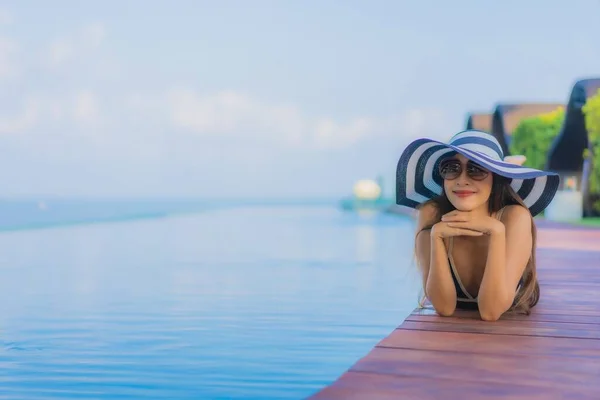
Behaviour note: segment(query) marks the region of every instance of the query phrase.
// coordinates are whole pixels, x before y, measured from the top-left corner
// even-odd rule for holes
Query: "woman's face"
[[[472,211],[482,207],[486,207],[491,194],[493,178],[493,174],[458,153],[457,155],[444,160],[440,164],[440,171],[444,180],[444,189],[447,197],[457,210],[462,211]]]

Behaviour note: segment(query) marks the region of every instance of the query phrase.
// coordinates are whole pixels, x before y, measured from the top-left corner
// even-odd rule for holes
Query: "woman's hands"
[[[431,230],[431,236],[438,238],[447,238],[457,236],[482,236],[483,232],[463,227],[456,226],[452,226],[451,223],[442,220],[433,226]]]
[[[499,234],[504,232],[504,224],[497,219],[489,216],[475,216],[470,212],[469,212],[455,210],[442,216],[441,222],[438,224],[445,224],[445,227],[440,230],[446,233],[450,233],[453,236],[458,236],[463,235],[474,236]],[[473,232],[477,232],[479,234],[473,234]],[[460,232],[460,234],[455,233]]]

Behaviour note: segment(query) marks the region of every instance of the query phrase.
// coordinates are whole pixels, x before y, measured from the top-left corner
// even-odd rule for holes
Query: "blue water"
[[[121,221],[127,219],[157,218],[179,214],[194,213],[238,206],[242,204],[247,205],[291,205],[295,204],[312,205],[321,205],[329,203],[323,200],[299,200],[294,202],[273,200],[267,202],[263,200],[190,200],[186,199],[110,200],[82,199],[42,199],[0,199],[0,227],[1,231],[61,226],[94,222],[104,222]]]
[[[332,206],[230,206],[164,218],[0,232],[0,399],[243,399],[301,399],[334,380],[400,323],[416,305],[418,278],[412,263],[412,222],[400,216],[344,213]]]

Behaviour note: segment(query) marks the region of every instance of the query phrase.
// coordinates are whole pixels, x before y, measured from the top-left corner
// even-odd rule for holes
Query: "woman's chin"
[[[479,205],[469,199],[454,198],[450,200],[453,205],[458,211],[467,212],[475,210],[478,206]]]
[[[469,212],[474,210],[474,208],[472,207],[462,207],[458,206],[460,207],[456,207],[455,206],[456,210],[463,212]]]

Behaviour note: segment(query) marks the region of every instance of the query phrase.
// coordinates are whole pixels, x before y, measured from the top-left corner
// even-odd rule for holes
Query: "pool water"
[[[0,233],[0,365],[0,399],[249,399],[303,399],[333,381],[403,320],[417,304],[419,281],[413,260],[412,221],[400,216],[345,213],[331,206],[238,206],[173,217]]]

